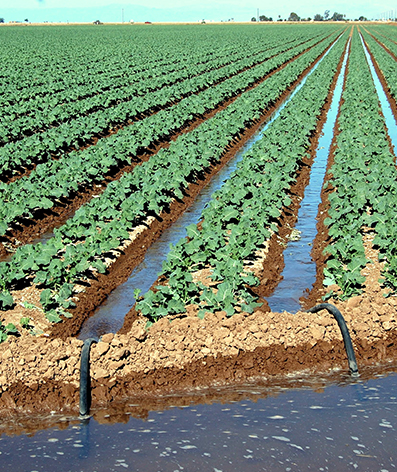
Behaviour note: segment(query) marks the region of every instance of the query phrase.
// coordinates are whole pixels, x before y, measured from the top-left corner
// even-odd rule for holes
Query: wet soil
[[[47,322],[47,328],[43,327],[45,323],[44,314],[39,310],[27,310],[20,304],[27,301],[32,297],[37,301],[37,288],[31,287],[26,289],[27,293],[22,293],[18,291],[12,292],[18,306],[9,312],[3,312],[3,321],[17,323],[22,316],[30,317],[39,328],[54,337],[65,339],[78,333],[83,322],[106,298],[111,291],[126,280],[134,268],[143,260],[146,250],[161,234],[167,228],[192,204],[196,196],[209,181],[235,154],[270,117],[287,97],[295,87],[320,59],[323,53],[313,65],[301,74],[290,88],[284,91],[276,102],[270,107],[263,111],[261,118],[253,121],[250,127],[229,145],[218,164],[213,166],[200,180],[190,185],[183,202],[174,200],[168,212],[164,212],[156,219],[150,218],[147,225],[143,225],[140,230],[131,233],[131,240],[121,248],[119,257],[109,266],[106,274],[96,274],[80,295],[76,308],[69,310],[73,316],[50,329]],[[169,144],[169,143],[158,144],[158,148]],[[198,126],[197,122],[191,126]],[[37,302],[36,306],[40,306]]]
[[[106,405],[122,398],[134,396],[149,398],[161,394],[183,392],[210,385],[238,384],[254,378],[271,379],[280,374],[321,371],[339,368],[348,369],[342,339],[334,319],[325,311],[315,315],[302,312],[295,314],[257,311],[253,314],[239,313],[228,319],[223,312],[208,315],[201,321],[194,312],[173,320],[163,319],[147,330],[145,318],[138,317],[127,334],[107,334],[91,349],[92,406]],[[78,405],[79,363],[82,341],[72,338],[66,340],[24,337],[0,344],[0,356],[3,366],[0,382],[2,387],[0,407],[4,415],[26,410],[34,412],[46,411],[69,412],[76,414]],[[395,358],[397,335],[397,301],[395,297],[384,298],[378,283],[379,268],[370,263],[366,269],[367,281],[366,292],[345,302],[334,302],[344,315],[351,334],[359,368]],[[372,250],[368,240],[368,251]]]
[[[181,135],[191,131],[207,120],[226,108],[244,93],[254,88],[285,67],[310,49],[309,48],[292,58],[234,96],[224,101],[219,105],[201,116],[196,116],[180,128],[173,131],[168,135],[164,136],[161,140],[153,143],[147,148],[143,149],[136,155],[130,156],[131,164],[124,165],[111,169],[102,181],[82,186],[68,198],[64,198],[50,209],[33,212],[33,218],[19,218],[9,230],[6,235],[0,238],[0,258],[8,257],[19,246],[31,243],[42,235],[62,225],[73,215],[76,210],[89,201],[95,196],[100,195],[111,181],[118,180],[125,173],[132,172],[136,165],[148,160],[161,149],[167,147]],[[114,127],[108,133],[104,133],[91,139],[89,143],[79,148],[83,150],[96,144],[99,139],[108,137],[125,128],[125,125],[133,125],[134,121]],[[34,165],[29,171],[13,177],[10,181],[26,176],[36,167]],[[266,112],[265,121],[278,106],[274,104],[270,107],[271,113]],[[140,120],[157,112],[157,111],[141,115]],[[174,101],[171,105],[175,105],[179,101]]]
[[[209,314],[201,321],[191,309],[187,314],[173,319],[163,319],[146,330],[146,318],[135,315],[128,320],[129,329],[115,334],[104,335],[99,343],[93,345],[91,350],[92,398],[93,408],[133,396],[151,399],[163,393],[188,393],[193,389],[210,385],[238,384],[254,378],[271,379],[281,374],[321,371],[337,368],[347,369],[347,361],[341,336],[334,319],[325,310],[316,315],[300,312],[294,315],[286,312],[276,313],[259,310],[252,314],[240,313],[228,319],[223,312]],[[69,337],[76,334],[82,322],[112,289],[127,278],[137,260],[143,258],[145,247],[163,231],[164,225],[169,225],[175,220],[177,212],[184,212],[201,183],[190,187],[187,202],[174,202],[171,213],[162,216],[162,221],[154,220],[149,228],[138,233],[134,241],[112,265],[107,275],[99,275],[81,296],[73,318],[55,326],[51,334],[43,324],[42,335],[34,337],[28,335],[9,339],[0,345],[1,372],[0,377],[0,408],[4,418],[13,416],[16,411],[35,412],[52,411],[77,413],[78,407],[79,366],[82,341]],[[371,243],[371,233],[365,239],[367,253],[374,262],[364,269],[367,281],[364,293],[345,302],[330,299],[343,313],[351,334],[359,367],[374,364],[395,358],[397,337],[397,297],[384,298],[384,292],[378,282],[381,268]],[[37,292],[30,286],[23,299],[37,304]],[[18,316],[30,316],[34,311],[40,319],[40,311],[18,307]],[[228,153],[234,153],[243,142],[232,145],[221,161],[226,162]],[[249,130],[250,136],[264,121],[264,117]],[[316,297],[322,292],[319,288]]]

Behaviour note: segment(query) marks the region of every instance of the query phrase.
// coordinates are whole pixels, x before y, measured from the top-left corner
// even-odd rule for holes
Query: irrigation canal
[[[281,386],[271,386],[251,383],[237,389],[228,388],[218,389],[216,399],[212,391],[210,403],[205,402],[209,391],[195,391],[196,401],[178,408],[178,399],[166,410],[151,410],[145,419],[134,418],[134,411],[142,413],[139,403],[133,400],[125,404],[125,413],[121,415],[111,411],[97,412],[97,418],[109,424],[101,424],[94,418],[87,422],[63,418],[57,426],[30,434],[15,436],[2,435],[0,439],[0,470],[12,470],[16,472],[63,471],[105,472],[127,470],[147,472],[204,471],[224,472],[287,471],[377,471],[390,472],[396,468],[397,462],[395,443],[397,423],[397,373],[386,373],[397,368],[391,365],[379,371],[368,368],[362,370],[360,379],[353,379],[340,372],[334,372],[326,377],[291,377]]]

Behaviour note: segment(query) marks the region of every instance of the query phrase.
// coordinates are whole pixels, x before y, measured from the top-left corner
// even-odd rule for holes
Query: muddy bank
[[[223,313],[209,314],[202,321],[192,312],[178,319],[163,319],[145,331],[146,320],[138,317],[128,334],[106,334],[91,350],[92,404],[93,408],[130,396],[147,396],[187,391],[193,388],[240,383],[259,377],[269,379],[276,375],[302,371],[326,371],[336,368],[348,370],[342,339],[334,319],[325,310],[316,315],[305,313],[290,314],[258,311],[252,314],[239,313],[228,319]],[[71,411],[76,414],[78,406],[79,364],[82,341],[70,338],[65,340],[38,338],[11,339],[0,345],[0,356],[3,367],[0,379],[1,388],[0,407],[4,415],[22,411]],[[397,300],[394,296],[385,299],[380,289],[337,304],[344,315],[351,334],[359,367],[396,358],[397,326]],[[374,273],[368,278],[373,281],[378,276]]]

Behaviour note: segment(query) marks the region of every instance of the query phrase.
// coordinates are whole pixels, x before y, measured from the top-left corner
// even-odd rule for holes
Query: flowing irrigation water
[[[316,276],[316,265],[311,256],[312,243],[316,235],[316,218],[321,200],[321,191],[326,170],[329,152],[333,136],[333,132],[341,98],[348,54],[347,48],[341,70],[338,77],[333,96],[331,106],[327,114],[327,118],[323,128],[311,169],[310,180],[304,194],[298,214],[298,219],[295,228],[284,252],[284,258],[285,266],[282,273],[282,279],[272,294],[266,299],[272,311],[278,312],[287,311],[294,313],[301,308],[299,300],[314,283]]]
[[[146,472],[203,471],[264,471],[348,470],[383,471],[394,470],[397,464],[395,442],[397,422],[396,367],[391,365],[381,370],[371,368],[363,369],[361,378],[353,380],[340,372],[334,372],[325,377],[303,376],[287,379],[285,383],[271,386],[253,382],[239,387],[218,388],[216,393],[204,390],[196,392],[196,399],[189,403],[179,402],[178,398],[171,398],[168,409],[150,408],[133,399],[127,400],[122,410],[99,410],[90,422],[63,421],[56,426],[37,432],[15,436],[11,430],[0,438],[0,469],[18,472],[40,470],[102,472],[129,470]]]
[[[333,129],[337,115],[342,91],[344,74],[346,66],[347,54],[336,86],[332,102],[323,131],[323,136],[320,138],[310,177],[310,181],[300,207],[297,224],[294,232],[296,240],[290,240],[284,252],[285,267],[282,274],[283,278],[271,296],[266,299],[272,311],[281,311],[286,310],[292,312],[298,311],[301,307],[299,300],[304,295],[306,290],[314,283],[316,274],[316,267],[310,256],[312,243],[316,233],[316,215],[318,206],[320,202],[320,195],[326,168],[327,160],[333,135]],[[393,147],[395,153],[397,149],[397,128],[396,121],[385,93],[376,72],[370,55],[361,35],[361,40],[374,82]]]
[[[169,409],[145,408],[135,398],[129,401],[122,413],[112,410],[97,411],[95,419],[88,422],[80,422],[75,418],[65,418],[57,426],[20,434],[21,423],[15,420],[15,432],[8,430],[0,439],[0,469],[20,471],[53,470],[115,471],[122,469],[150,472],[185,470],[194,471],[211,470],[225,472],[239,470],[252,472],[262,470],[282,471],[303,470],[393,470],[396,466],[395,440],[396,434],[397,374],[385,376],[385,372],[397,372],[397,364],[370,371],[362,370],[360,379],[346,378],[345,374],[334,372],[323,381],[311,375],[307,380],[302,373],[274,387],[266,378],[262,385],[251,383],[244,386],[217,389],[219,394],[217,398],[203,390],[194,392],[198,400],[191,404],[174,402],[174,406]],[[133,303],[133,286],[125,300],[127,310]],[[186,223],[177,222],[183,234]],[[234,388],[234,400],[230,394],[230,388]],[[102,329],[109,331],[107,324]]]
[[[117,331],[122,327],[125,316],[135,303],[134,292],[137,288],[141,290],[142,294],[146,293],[156,280],[163,261],[166,260],[170,244],[175,244],[182,238],[186,236],[186,226],[198,222],[203,209],[210,200],[213,193],[221,187],[224,181],[228,179],[245,152],[251,148],[255,142],[259,140],[270,124],[274,121],[285,106],[303,86],[310,75],[321,63],[322,58],[299,84],[265,125],[248,141],[228,164],[224,166],[221,170],[202,191],[198,196],[192,206],[167,230],[160,237],[147,251],[144,261],[134,269],[128,280],[113,291],[108,298],[83,325],[79,337],[83,340],[91,337],[98,338],[103,334]]]
[[[375,86],[381,107],[383,116],[384,116],[389,136],[392,142],[394,155],[397,155],[397,129],[396,118],[395,118],[388,99],[376,72],[373,62],[366,45],[361,34],[360,33],[360,38],[363,46],[366,57],[371,73]]]

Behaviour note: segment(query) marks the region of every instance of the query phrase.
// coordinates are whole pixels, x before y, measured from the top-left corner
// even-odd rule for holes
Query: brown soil
[[[48,323],[46,328],[42,326],[46,322],[41,310],[28,310],[19,304],[27,300],[19,291],[13,292],[14,299],[17,303],[17,308],[3,313],[2,317],[4,322],[18,322],[22,316],[31,318],[34,323],[34,329],[65,339],[78,333],[83,322],[106,298],[112,290],[126,280],[132,271],[142,260],[147,249],[160,235],[168,227],[192,204],[197,194],[209,181],[235,154],[245,143],[272,115],[311,68],[310,66],[279,98],[272,106],[264,110],[261,118],[253,122],[250,127],[229,145],[218,164],[209,169],[201,180],[191,185],[183,202],[174,201],[168,212],[164,212],[158,219],[151,219],[150,225],[137,233],[133,231],[130,242],[121,249],[119,257],[109,266],[107,274],[95,274],[90,283],[79,296],[77,308],[69,310],[74,316],[55,326],[51,329]],[[169,143],[159,144],[153,152],[155,152],[161,147],[169,145]],[[33,286],[29,293],[37,291]],[[198,126],[197,121],[191,127]],[[315,62],[320,61],[321,55]],[[41,306],[37,302],[36,306]]]
[[[258,311],[250,315],[243,313],[227,318],[223,313],[209,314],[202,320],[190,314],[175,320],[163,319],[145,331],[146,320],[141,317],[134,322],[128,334],[107,334],[91,349],[92,403],[94,408],[130,396],[149,397],[172,392],[182,392],[202,386],[213,385],[238,384],[257,377],[268,379],[277,375],[300,371],[312,372],[340,368],[347,370],[346,356],[340,334],[334,319],[325,311],[315,315],[302,312],[293,315],[289,313],[266,313]],[[76,412],[78,403],[79,361],[82,341],[71,339],[15,338],[0,345],[0,358],[7,368],[2,370],[0,381],[3,391],[0,398],[0,409],[12,415],[15,410]],[[397,301],[395,297],[385,299],[377,281],[380,268],[370,263],[366,269],[367,281],[366,293],[342,303],[334,301],[344,315],[351,333],[359,368],[394,358],[397,328]],[[368,251],[372,250],[369,238],[367,244]]]
[[[161,149],[167,147],[181,135],[188,133],[213,116],[226,108],[245,92],[254,88],[285,67],[310,49],[308,48],[265,76],[259,79],[253,84],[234,96],[224,101],[213,109],[201,116],[194,118],[180,128],[173,131],[168,135],[164,135],[161,141],[154,142],[147,148],[135,156],[130,156],[131,164],[121,166],[108,173],[103,181],[82,186],[75,192],[48,210],[40,210],[33,213],[33,219],[20,218],[10,229],[5,236],[0,237],[0,258],[10,255],[19,246],[31,243],[45,233],[64,224],[66,220],[72,216],[76,210],[89,201],[95,196],[100,195],[111,181],[118,180],[125,173],[132,172],[136,165],[148,160]],[[82,146],[80,151],[96,144],[99,138],[109,137],[126,126],[120,125],[99,136],[94,137],[89,144]],[[277,107],[273,104],[265,114],[266,120]],[[29,171],[13,177],[12,181],[28,174],[34,169],[34,165]],[[141,117],[145,117],[155,113],[151,112]],[[175,100],[172,104],[179,102]]]
[[[91,348],[92,404],[93,409],[132,396],[144,398],[153,404],[159,394],[173,393],[186,394],[199,387],[239,384],[259,377],[267,382],[289,373],[323,371],[336,368],[347,369],[346,357],[341,336],[334,319],[325,310],[315,315],[302,312],[295,314],[266,312],[259,310],[252,314],[240,313],[228,319],[223,312],[207,315],[202,321],[192,312],[173,319],[162,319],[146,331],[146,319],[138,315],[128,321],[130,329],[116,334],[107,334]],[[79,364],[82,342],[68,336],[76,333],[89,312],[105,298],[111,289],[123,281],[143,254],[147,245],[187,207],[201,183],[189,189],[189,198],[184,202],[175,202],[170,213],[162,216],[162,221],[155,220],[149,229],[137,234],[135,241],[124,249],[124,254],[112,264],[107,276],[100,275],[83,294],[72,319],[55,326],[52,335],[59,338],[23,336],[9,339],[0,345],[1,372],[0,377],[0,408],[4,418],[13,417],[16,412],[38,413],[53,411],[76,414],[78,409]],[[345,302],[331,300],[343,313],[352,337],[359,368],[395,358],[395,344],[397,340],[397,301],[395,297],[384,298],[384,292],[378,282],[381,266],[378,262],[368,233],[365,237],[366,252],[374,262],[364,269],[367,281],[364,293]],[[235,153],[241,142],[232,146],[223,157],[220,167],[228,160],[227,153]],[[33,303],[37,303],[37,292],[30,292],[23,295]],[[250,135],[264,122],[265,118],[248,130]],[[33,311],[21,308],[21,314]]]

